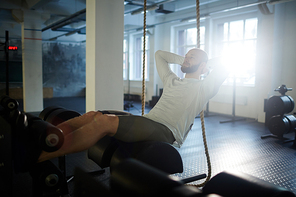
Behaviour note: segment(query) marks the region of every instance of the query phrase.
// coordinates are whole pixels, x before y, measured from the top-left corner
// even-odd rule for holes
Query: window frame
[[[177,54],[178,54],[178,48],[182,47],[180,46],[178,46],[178,32],[181,30],[185,30],[193,28],[196,28],[196,20],[192,20],[192,22],[190,22],[179,24],[171,27],[173,28],[172,31],[173,32],[172,39],[173,39],[171,43],[172,43],[172,51]],[[175,65],[171,65],[171,68],[173,72],[177,74],[180,78],[183,78],[185,74],[181,72],[180,65],[173,64]],[[206,36],[204,33],[204,43],[201,43],[200,41],[200,46],[203,46],[204,50],[206,47]],[[188,48],[192,48],[196,47],[196,44],[188,45],[184,44],[183,47]],[[205,34],[206,32],[206,26],[204,21],[203,19],[200,23],[200,27],[204,27],[205,29]],[[188,51],[185,51],[185,52],[184,56]],[[203,47],[199,47],[201,48]]]
[[[243,26],[243,36],[244,36],[242,40],[243,42],[250,39],[245,39],[245,21],[248,19],[257,18],[257,34],[255,39],[251,39],[256,41],[256,45],[255,48],[257,54],[258,34],[258,29],[259,17],[257,13],[257,11],[248,11],[250,12],[230,15],[217,17],[212,21],[212,28],[213,26],[212,33],[213,31],[212,36],[213,41],[211,45],[211,52],[213,57],[219,56],[219,55],[218,51],[217,53],[218,47],[217,43],[221,41],[218,41],[218,25],[224,23],[228,23],[237,21],[242,20],[244,21]],[[254,79],[254,83],[250,84],[245,84],[237,83],[236,81],[236,86],[247,87],[255,87],[256,83],[256,69],[257,65],[256,58],[256,54],[254,58],[254,69],[253,73]],[[231,73],[224,83],[222,84],[232,86],[235,74]],[[228,40],[229,44],[231,41],[229,42]]]
[[[128,80],[129,76],[129,49],[129,41],[128,36],[124,36],[123,43],[123,80]],[[126,48],[125,46],[126,43]]]
[[[141,49],[139,50],[137,50],[136,44],[137,46],[137,42],[136,40],[140,38],[141,40],[143,36],[143,34],[141,33],[131,34],[130,44],[129,44],[131,48],[130,47],[129,57],[131,61],[130,60],[129,73],[129,80],[132,81],[142,81],[142,71],[143,62],[142,60],[143,56],[142,54],[143,50],[142,43],[141,45]],[[146,58],[145,75],[145,81],[149,81],[149,70],[150,48],[149,35],[146,34]],[[141,51],[141,55],[140,60],[141,58],[141,63],[140,68],[141,66],[140,78],[135,76],[136,69],[137,53],[139,53],[139,51]]]

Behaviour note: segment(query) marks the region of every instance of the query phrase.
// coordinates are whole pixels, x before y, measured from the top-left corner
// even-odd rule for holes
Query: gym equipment
[[[178,180],[159,170],[141,162],[133,159],[128,159],[116,166],[113,171],[110,182],[111,190],[117,192],[122,195],[141,196],[188,196],[188,190],[186,193],[186,188],[190,188],[190,186],[183,187],[186,182],[183,180]],[[193,186],[189,192],[197,194],[201,194],[201,191],[194,187]],[[194,180],[198,180],[200,178],[195,176]]]
[[[92,176],[85,172],[81,169],[80,168],[76,168],[74,172],[74,176],[76,177],[74,180],[74,197],[97,197],[101,196],[106,197],[118,197],[121,196],[117,194],[112,191],[99,181]]]
[[[278,116],[272,116],[269,121],[268,126],[269,131],[273,134],[277,136],[280,136],[280,138],[283,138],[283,135],[286,134],[287,134],[292,131],[295,131],[296,125],[296,118],[292,115],[286,115],[282,116],[276,115]]]
[[[265,101],[264,108],[264,112],[266,112],[265,122],[267,126],[268,121],[271,117],[275,115],[279,115],[283,116],[284,114],[289,113],[294,109],[294,101],[292,97],[284,94],[288,91],[292,91],[292,88],[287,88],[286,85],[281,85],[281,86],[274,90],[275,91],[277,91],[282,95],[278,96],[272,96],[267,100]]]
[[[34,166],[34,170],[29,172],[32,177],[33,191],[33,192],[32,196],[36,197],[45,196],[60,196],[68,194],[68,188],[66,179],[64,175],[52,162],[48,161],[43,161],[45,162],[38,163]]]
[[[102,168],[110,167],[111,171],[117,165],[121,162],[128,158],[133,158],[143,162],[170,174],[183,172],[183,166],[182,159],[178,151],[168,143],[151,141],[128,143],[120,141],[112,137],[106,136],[100,140],[93,146],[88,150],[88,158],[92,160],[96,163]],[[132,114],[120,111],[116,111],[100,111],[104,114],[126,115],[130,115]]]
[[[113,168],[121,162],[128,158],[134,158],[145,163],[170,174],[183,172],[183,166],[182,159],[177,150],[169,144],[162,142],[156,142],[152,141],[142,142],[127,143],[119,141],[112,137],[106,136],[100,140],[93,146],[88,150],[88,158],[92,160],[102,168],[110,167],[111,173]]]
[[[114,197],[125,196],[128,194],[133,194],[129,196],[147,196],[152,193],[144,194],[143,193],[139,194],[136,192],[128,190],[131,188],[133,189],[136,187],[124,187],[129,184],[120,181],[118,175],[113,179],[114,175],[111,176],[111,179],[120,182],[112,183],[116,186],[107,187],[82,170],[76,167],[74,176],[78,178],[75,180],[74,193],[74,197],[82,197],[99,196]],[[174,192],[166,192],[162,191],[158,194],[154,192],[155,196],[167,196],[167,194],[174,194],[171,196],[185,197],[201,196],[201,191],[194,187],[182,185],[174,189],[173,188]],[[148,180],[153,182],[154,180],[158,183],[163,184],[157,179],[159,178],[158,173],[160,173],[160,179],[173,184],[174,179],[167,176],[167,174],[164,174],[160,171],[156,171],[156,173],[149,174],[149,178],[152,178],[147,180],[143,177],[141,177],[145,180],[141,180],[141,183],[135,185],[143,187],[144,183],[147,187],[145,188],[151,189],[155,192],[155,188],[148,184]],[[136,171],[142,175],[146,173],[150,173],[152,171],[148,171],[144,164],[144,171],[137,171],[140,169],[138,166],[140,162],[133,160],[136,163],[130,167],[136,166]],[[199,179],[199,177],[194,177],[195,181]],[[218,197],[218,195],[211,195],[211,197]],[[118,186],[122,188],[121,190],[118,190]],[[123,164],[130,161],[123,161]],[[161,185],[157,185],[158,188],[161,188]],[[127,192],[122,193],[123,190]],[[129,181],[132,181],[132,177]],[[118,173],[120,177],[120,172]],[[129,182],[132,184],[134,182]],[[150,166],[147,168],[150,169]],[[182,182],[179,183],[183,184]]]
[[[265,124],[271,133],[272,134],[261,136],[262,139],[269,137],[272,137],[277,138],[283,140],[284,143],[287,143],[293,141],[288,139],[284,138],[284,135],[289,133],[293,131],[295,132],[295,137],[294,144],[292,145],[296,146],[296,119],[294,115],[284,115],[291,112],[292,112],[294,108],[294,101],[292,97],[284,94],[288,91],[292,91],[292,88],[287,88],[286,85],[282,85],[278,88],[274,90],[280,92],[281,96],[273,96],[271,97],[267,100],[265,100],[264,107],[264,112],[266,112],[265,120]]]
[[[53,125],[38,118],[28,113],[24,113],[18,110],[19,105],[17,101],[5,95],[0,97],[0,122],[1,126],[0,135],[0,159],[1,163],[0,168],[0,178],[1,196],[12,196],[13,182],[13,173],[30,172],[33,179],[33,190],[37,188],[35,184],[40,183],[40,177],[40,173],[45,171],[41,169],[44,164],[43,162],[36,164],[39,157],[42,151],[52,152],[58,150],[63,144],[64,140],[64,136],[62,131]],[[52,193],[58,184],[54,184],[46,188],[47,192]],[[54,169],[54,165],[50,168],[46,167],[46,172],[55,171],[51,174],[57,174],[58,169]],[[60,192],[68,190],[65,188],[59,188]],[[40,196],[40,192],[32,191],[38,196]],[[60,181],[58,186],[64,186]],[[35,181],[37,177],[39,181]],[[51,179],[46,179],[51,182]],[[60,177],[59,180],[63,180]]]
[[[71,110],[65,109],[59,106],[52,106],[44,109],[39,115],[39,117],[43,120],[48,122],[55,126],[75,117],[77,117],[81,115],[81,114],[75,111]],[[66,177],[66,157],[65,155],[58,158],[58,164],[59,168],[65,177]],[[69,177],[68,181],[72,179],[73,179],[73,177]]]
[[[282,187],[277,186],[270,183],[257,178],[250,175],[239,172],[221,172],[212,178],[202,189],[204,194],[210,194],[214,193],[222,196],[229,197],[260,197],[264,196],[269,197],[295,197],[295,194],[288,190]]]
[[[63,107],[56,106],[52,106],[44,109],[39,115],[40,118],[56,126],[61,123],[68,120],[81,115],[81,114],[75,111],[62,108]]]
[[[221,196],[228,197],[257,197],[261,196],[272,197],[295,197],[295,194],[288,190],[243,173],[235,172],[222,172],[213,177],[202,189],[186,185],[185,184],[191,181],[199,180],[201,177],[198,176],[189,178],[191,180],[179,179],[161,171],[135,159],[127,159],[119,164],[113,170],[110,181],[110,188],[108,188],[85,173],[81,169],[76,169],[75,176],[79,176],[79,179],[76,179],[75,184],[75,197],[94,196],[139,196],[143,197],[148,196],[153,196],[158,197],[162,196],[183,197],[217,197]]]
[[[111,169],[126,158],[135,158],[148,164],[172,174],[172,173],[183,172],[183,165],[182,160],[177,150],[169,144],[161,142],[145,142],[125,143],[108,136],[106,136],[100,140],[93,146],[88,150],[88,157],[96,163],[102,168],[110,167]],[[81,115],[77,112],[73,111],[62,108],[57,106],[53,106],[44,109],[40,114],[39,117],[48,122],[54,125],[57,125],[69,119]],[[104,114],[127,115],[132,115],[127,112],[112,110],[99,111]],[[59,167],[65,171],[65,159],[61,156],[59,162]],[[174,165],[170,164],[174,163]]]

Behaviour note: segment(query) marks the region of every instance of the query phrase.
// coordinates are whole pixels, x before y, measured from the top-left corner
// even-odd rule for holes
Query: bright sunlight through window
[[[218,41],[217,46],[217,55],[223,57],[223,62],[227,64],[226,66],[230,68],[232,72],[229,78],[225,82],[225,84],[233,84],[234,78],[235,76],[237,85],[251,86],[255,86],[255,66],[256,54],[257,32],[257,18],[252,18],[250,19],[226,22],[218,25],[217,32]]]

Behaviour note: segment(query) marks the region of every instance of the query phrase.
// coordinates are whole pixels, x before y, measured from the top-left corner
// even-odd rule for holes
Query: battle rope
[[[211,176],[211,165],[209,153],[206,138],[205,128],[204,117],[204,113],[203,109],[200,113],[201,124],[202,130],[203,141],[204,145],[206,158],[207,160],[208,174],[206,179],[203,183],[199,184],[195,184],[194,186],[198,187],[202,187],[210,180]],[[197,48],[200,48],[200,19],[199,4],[199,0],[196,0],[196,13],[197,31]]]
[[[143,62],[142,79],[142,116],[144,115],[145,105],[145,70],[146,66],[145,65],[146,59],[145,55],[146,49],[146,16],[147,4],[146,6],[147,0],[144,0],[144,19],[143,24],[144,22],[143,27]]]

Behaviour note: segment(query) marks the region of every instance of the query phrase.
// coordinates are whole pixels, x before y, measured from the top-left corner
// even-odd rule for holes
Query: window
[[[184,56],[190,49],[195,48],[196,48],[197,44],[197,28],[195,27],[191,27],[193,28],[182,29],[177,31],[177,44],[176,48],[177,50],[177,54]],[[205,27],[203,26],[201,27],[200,28],[200,48],[204,50],[205,40]]]
[[[128,68],[129,64],[128,59],[128,44],[127,39],[124,39],[123,46],[123,79],[126,80],[128,79]]]
[[[175,51],[178,55],[185,56],[188,51],[193,48],[197,48],[197,29],[193,23],[192,25],[180,26],[175,29]],[[205,27],[201,25],[200,30],[200,48],[204,50],[205,46]],[[181,78],[183,78],[184,74],[180,69],[180,65],[175,66],[171,69]]]
[[[139,35],[134,37],[133,57],[133,61],[131,65],[130,72],[130,80],[142,80],[143,62],[143,36],[142,36]],[[146,66],[145,73],[145,79],[147,80],[149,68],[148,69],[149,51],[149,38],[150,37],[146,36],[146,40],[145,59],[145,68]]]
[[[237,20],[233,21],[218,23],[217,26],[216,42],[215,45],[216,46],[215,53],[216,56],[221,56],[225,57],[227,64],[231,69],[232,73],[229,78],[225,82],[225,84],[233,84],[234,76],[236,79],[236,84],[246,86],[255,86],[255,64],[256,54],[257,32],[257,25],[258,21],[257,18],[249,18],[247,19]]]

